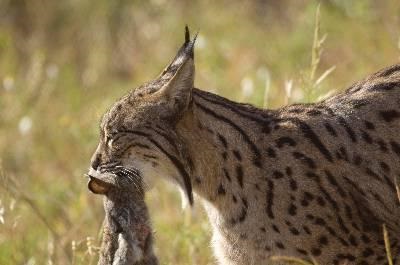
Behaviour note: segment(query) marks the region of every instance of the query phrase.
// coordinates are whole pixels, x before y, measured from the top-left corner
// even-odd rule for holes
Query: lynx
[[[315,104],[294,104],[275,110],[260,109],[250,105],[237,103],[194,87],[195,70],[193,49],[196,37],[191,40],[187,29],[185,41],[174,59],[158,77],[130,92],[115,103],[102,118],[99,144],[91,163],[89,186],[98,182],[98,177],[117,166],[135,170],[145,180],[151,177],[164,177],[176,183],[182,190],[189,204],[193,204],[195,193],[206,209],[213,230],[212,246],[219,264],[232,265],[255,264],[286,264],[270,258],[276,256],[287,256],[308,261],[313,260],[322,265],[335,264],[387,264],[381,225],[387,226],[395,264],[400,264],[400,223],[400,210],[395,183],[400,173],[400,65],[395,65],[380,71],[353,85],[345,91]]]

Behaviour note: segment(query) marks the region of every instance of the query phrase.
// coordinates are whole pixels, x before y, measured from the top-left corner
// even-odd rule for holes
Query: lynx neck
[[[249,105],[234,102],[213,94],[196,89],[193,89],[192,103],[177,127],[178,132],[183,138],[193,161],[192,183],[195,193],[219,207],[229,207],[224,203],[226,198],[231,203],[233,195],[233,200],[240,200],[240,194],[254,188],[255,183],[259,182],[256,177],[260,174],[245,174],[245,171],[253,171],[262,169],[261,151],[256,144],[263,140],[262,132],[269,131],[273,123],[274,112],[261,110]],[[231,190],[230,194],[226,193]]]

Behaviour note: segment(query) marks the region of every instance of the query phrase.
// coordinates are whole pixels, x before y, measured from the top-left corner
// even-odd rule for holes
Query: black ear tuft
[[[190,34],[188,26],[186,24],[185,29],[185,44],[189,43],[190,41]]]
[[[178,54],[178,56],[181,52],[182,51],[192,59],[194,58],[194,48],[195,42],[197,38],[198,34],[198,31],[195,35],[192,41],[190,38],[190,32],[188,27],[186,24],[185,29],[185,41],[180,51]]]

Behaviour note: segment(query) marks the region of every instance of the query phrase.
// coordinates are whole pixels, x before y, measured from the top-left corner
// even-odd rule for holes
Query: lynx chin
[[[387,264],[381,225],[386,224],[390,239],[394,264],[400,264],[400,207],[396,192],[395,181],[400,175],[400,65],[395,65],[375,73],[353,85],[345,91],[323,101],[312,104],[293,104],[276,110],[260,109],[253,106],[234,102],[220,96],[195,88],[194,38],[190,39],[189,32],[186,28],[185,41],[174,59],[157,78],[131,91],[116,102],[103,116],[100,127],[100,141],[91,163],[89,188],[95,192],[102,184],[98,177],[106,173],[122,180],[125,175],[113,174],[122,168],[133,170],[143,179],[162,177],[176,183],[183,192],[189,204],[194,204],[193,192],[205,207],[213,232],[212,246],[219,264],[230,265],[286,264],[284,262],[271,260],[272,256],[288,256],[308,261],[315,260],[321,265],[368,264]]]

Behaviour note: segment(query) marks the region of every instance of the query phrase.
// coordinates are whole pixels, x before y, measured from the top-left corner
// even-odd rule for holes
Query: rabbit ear
[[[92,192],[96,194],[100,194],[105,195],[109,191],[112,186],[112,184],[111,184],[92,176],[89,176],[88,187],[88,189]]]
[[[111,174],[100,174],[95,176],[91,175],[88,175],[89,179],[88,184],[88,189],[94,193],[97,194],[102,194],[104,195],[108,193],[111,189],[116,188],[122,188],[118,184],[117,180],[115,176]]]

